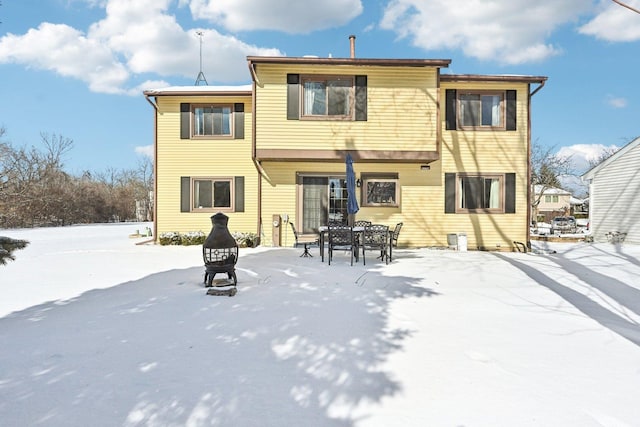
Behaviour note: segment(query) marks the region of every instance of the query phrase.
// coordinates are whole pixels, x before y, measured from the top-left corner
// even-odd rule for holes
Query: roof
[[[444,73],[440,75],[440,80],[444,82],[469,82],[473,81],[478,82],[494,82],[498,81],[526,83],[537,83],[542,84],[549,78],[545,76],[514,75],[507,74],[501,75],[489,75],[467,74],[446,74]]]
[[[608,158],[592,168],[581,176],[583,181],[592,180],[599,171],[616,160],[622,156],[627,152],[631,150],[640,144],[640,137],[636,137],[636,138],[624,146],[619,150]]]
[[[543,191],[541,191],[543,187],[543,186],[538,184],[534,186],[534,190],[535,194],[538,194],[542,192],[543,194],[548,195],[553,195],[551,194],[560,195],[570,195],[572,194],[568,191],[563,189],[553,187],[547,188]]]
[[[263,63],[268,64],[287,64],[310,65],[342,65],[365,66],[390,66],[413,67],[448,67],[451,62],[451,59],[392,59],[370,58],[333,58],[312,56],[296,57],[292,57],[280,56],[276,57],[270,56],[248,56],[247,59],[250,65]]]
[[[193,86],[173,86],[156,89],[145,90],[143,95],[152,96],[175,95],[192,95],[194,96],[206,94],[229,95],[246,95],[248,96],[252,94],[252,85],[227,86],[211,86],[207,85]]]

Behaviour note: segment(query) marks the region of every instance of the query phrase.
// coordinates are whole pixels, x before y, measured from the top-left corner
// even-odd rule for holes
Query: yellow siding
[[[355,163],[354,168],[358,177],[364,172],[398,172],[400,189],[400,206],[396,208],[376,207],[361,207],[356,217],[392,226],[401,220],[404,224],[400,237],[400,246],[413,247],[436,246],[447,246],[447,234],[463,232],[467,234],[469,248],[508,250],[513,249],[513,241],[527,242],[527,125],[528,85],[515,83],[473,85],[457,83],[442,85],[440,98],[444,100],[444,91],[448,88],[498,89],[502,90],[517,89],[517,132],[446,131],[444,124],[445,113],[443,104],[441,114],[441,130],[443,135],[440,160],[430,164],[430,170],[421,170],[420,164]],[[516,214],[444,214],[444,172],[516,173]],[[264,243],[271,245],[272,228],[271,223],[272,215],[287,213],[296,226],[300,228],[296,210],[300,205],[299,195],[296,189],[296,172],[344,175],[345,163],[305,163],[263,162],[264,167],[270,179],[263,185],[263,216],[265,228]],[[291,230],[286,228],[286,237],[282,236],[282,245],[294,242]],[[372,121],[377,124],[375,109],[369,108],[369,121],[363,122],[365,127]],[[286,105],[280,105],[282,115]]]
[[[495,89],[500,90],[517,89],[517,131],[447,131],[442,123],[442,139],[440,169],[440,174],[443,180],[446,172],[516,173],[516,214],[449,214],[434,215],[435,222],[431,228],[437,231],[437,237],[446,245],[446,233],[466,232],[470,248],[503,249],[513,247],[513,241],[527,242],[528,238],[527,209],[528,125],[528,85],[511,83],[442,83],[442,94],[447,88],[480,90]],[[438,200],[444,201],[443,188]],[[444,119],[444,105],[441,115]],[[439,211],[444,213],[444,205]]]
[[[361,150],[436,150],[437,110],[437,68],[361,67],[335,67],[329,74],[326,67],[301,67],[276,65],[265,67],[260,64],[257,71],[259,84],[256,90],[256,137],[258,149],[295,149]],[[312,74],[367,75],[368,99],[368,121],[286,120],[287,91],[286,78],[287,73]]]
[[[211,229],[211,216],[216,212],[180,212],[180,180],[181,176],[222,177],[245,176],[245,211],[226,213],[229,217],[229,228],[231,232],[257,232],[258,202],[258,174],[251,157],[252,143],[251,137],[252,111],[250,97],[223,98],[207,97],[176,97],[162,96],[157,98],[159,109],[157,116],[157,209],[156,214],[157,234],[173,231],[179,232],[202,231],[207,234]],[[180,139],[180,102],[190,103],[211,102],[232,103],[245,102],[244,139],[214,140],[194,140]]]

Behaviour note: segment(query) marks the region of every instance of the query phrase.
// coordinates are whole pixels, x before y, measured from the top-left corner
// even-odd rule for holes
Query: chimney
[[[349,36],[350,44],[350,57],[351,59],[355,58],[355,40],[356,36],[355,35],[351,35]]]

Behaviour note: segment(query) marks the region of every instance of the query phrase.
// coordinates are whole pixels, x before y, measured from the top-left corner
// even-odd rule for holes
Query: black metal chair
[[[351,261],[352,266],[354,257],[358,260],[358,242],[352,227],[342,226],[328,226],[328,263],[330,266],[334,250],[346,250],[350,251]]]
[[[387,256],[387,250],[389,243],[389,227],[385,225],[369,225],[371,226],[366,226],[362,235],[362,242],[361,240],[363,259],[363,264],[366,265],[365,250],[372,250],[379,251],[380,255],[378,258],[385,261],[387,265],[389,261],[389,256]]]
[[[399,222],[401,223],[397,223],[393,231],[390,235],[389,244],[389,260],[392,260],[392,251],[393,247],[397,247],[400,231],[403,225],[403,222]]]
[[[298,233],[292,221],[290,223],[295,239],[294,247],[304,246],[304,252],[299,256],[304,257],[313,257],[309,251],[309,245],[319,245],[319,237],[315,235],[302,235]]]

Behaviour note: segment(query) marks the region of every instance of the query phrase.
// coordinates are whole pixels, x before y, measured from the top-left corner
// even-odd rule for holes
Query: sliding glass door
[[[307,176],[302,176],[302,198],[301,202],[302,214],[302,233],[318,233],[318,226],[327,225],[329,221],[334,222],[347,223],[347,200],[346,181],[344,177],[336,176]]]

